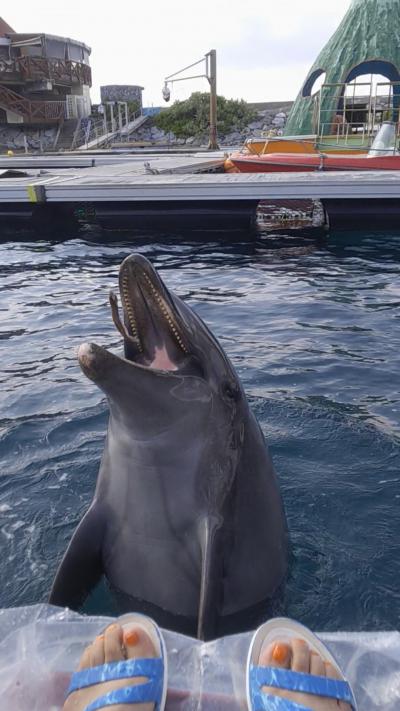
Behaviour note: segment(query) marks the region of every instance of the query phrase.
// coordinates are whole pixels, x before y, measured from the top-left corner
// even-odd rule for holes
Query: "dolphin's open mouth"
[[[110,294],[110,302],[114,323],[124,337],[125,355],[132,363],[152,369],[167,371],[191,372],[198,371],[190,352],[189,340],[171,297],[156,272],[147,260],[139,255],[132,255],[124,260],[120,268],[119,285],[124,318],[122,323],[119,315],[117,299],[113,293]]]

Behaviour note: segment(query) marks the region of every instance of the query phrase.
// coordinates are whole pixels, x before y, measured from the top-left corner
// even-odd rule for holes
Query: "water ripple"
[[[216,333],[235,364],[270,445],[281,483],[292,541],[291,566],[285,601],[286,613],[320,629],[397,629],[399,612],[400,460],[400,236],[393,234],[336,234],[326,242],[305,238],[263,235],[232,244],[216,235],[204,242],[184,235],[113,235],[89,227],[65,241],[33,241],[25,234],[0,244],[0,347],[1,351],[0,468],[0,552],[2,563],[1,606],[19,605],[45,600],[58,561],[93,494],[107,421],[107,407],[102,394],[80,372],[75,355],[81,341],[94,341],[114,350],[120,348],[120,339],[113,326],[108,303],[108,290],[116,287],[119,262],[134,250],[149,256],[172,289],[185,298]]]

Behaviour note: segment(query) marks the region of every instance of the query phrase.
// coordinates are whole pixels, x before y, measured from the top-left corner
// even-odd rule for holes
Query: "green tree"
[[[208,93],[195,92],[185,101],[177,101],[169,108],[159,113],[155,118],[155,125],[166,132],[172,132],[178,138],[187,138],[191,136],[197,136],[207,134],[209,127],[209,108],[210,98]],[[221,136],[234,130],[241,130],[258,116],[244,100],[228,100],[221,96],[217,96],[217,129]]]

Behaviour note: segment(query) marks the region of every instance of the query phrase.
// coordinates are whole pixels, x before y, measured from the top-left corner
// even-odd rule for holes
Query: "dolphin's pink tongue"
[[[156,345],[155,350],[155,356],[153,360],[149,365],[150,368],[161,370],[173,371],[178,369],[176,364],[172,361],[167,352],[167,351],[164,345],[159,349]]]

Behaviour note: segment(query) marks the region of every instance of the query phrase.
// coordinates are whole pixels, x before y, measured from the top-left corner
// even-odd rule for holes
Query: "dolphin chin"
[[[110,411],[108,431],[93,502],[73,537],[56,576],[50,598],[51,603],[78,608],[103,573],[112,587],[142,610],[149,610],[161,622],[167,618],[177,631],[195,628],[199,637],[210,638],[222,632],[242,629],[246,611],[268,605],[282,585],[287,569],[287,528],[276,476],[260,429],[250,410],[241,385],[226,354],[200,318],[166,286],[150,263],[142,255],[131,255],[120,266],[119,281],[122,317],[115,294],[110,295],[112,318],[123,338],[124,356],[119,356],[93,343],[81,345],[77,355],[83,372],[107,394]]]

